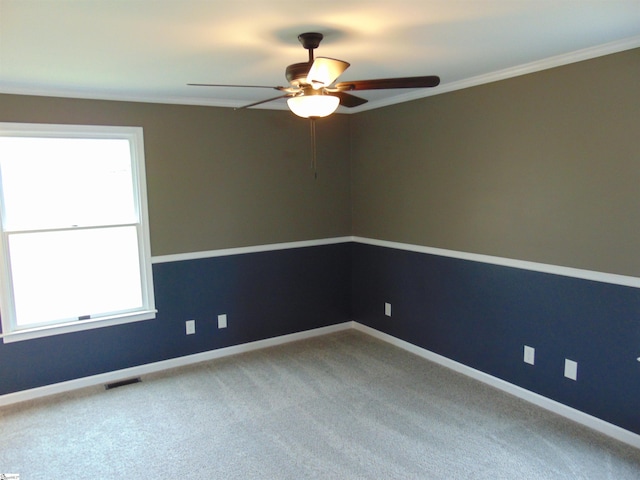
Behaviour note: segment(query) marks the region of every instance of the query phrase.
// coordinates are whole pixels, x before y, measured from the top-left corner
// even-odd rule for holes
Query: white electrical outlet
[[[185,325],[187,335],[195,334],[195,320],[189,320],[187,321],[186,322],[186,327]]]
[[[385,315],[390,317],[392,316],[391,311],[391,304],[389,303],[385,303]]]
[[[524,348],[524,362],[528,364],[533,365],[535,364],[535,349],[532,347],[525,345]]]
[[[577,362],[567,359],[565,359],[565,363],[564,374],[565,377],[573,380],[577,380],[577,369],[578,365]]]
[[[227,315],[225,314],[222,314],[218,315],[218,329],[227,328]]]

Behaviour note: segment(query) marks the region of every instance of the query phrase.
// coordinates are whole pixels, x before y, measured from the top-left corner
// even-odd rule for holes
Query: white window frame
[[[15,309],[11,282],[10,261],[8,247],[8,234],[5,230],[4,217],[5,219],[4,205],[0,205],[0,306],[3,342],[7,343],[98,328],[151,319],[155,318],[156,313],[154,296],[147,202],[143,132],[142,127],[68,125],[12,123],[0,123],[0,136],[14,137],[18,136],[40,138],[123,139],[128,140],[130,146],[134,196],[138,217],[136,225],[138,236],[139,265],[142,297],[142,307],[133,311],[122,312],[107,316],[55,323],[44,326],[29,328],[20,328],[16,327]]]

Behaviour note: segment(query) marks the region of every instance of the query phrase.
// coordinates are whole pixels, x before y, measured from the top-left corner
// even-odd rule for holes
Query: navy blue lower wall
[[[637,405],[640,389],[640,289],[469,261],[356,243],[330,245],[154,264],[153,270],[158,318],[129,324],[0,345],[0,395],[140,365],[344,322],[351,319],[639,434],[640,418]],[[578,362],[578,381],[563,377],[565,357]],[[536,365],[523,363],[523,345],[536,348]],[[196,319],[196,335],[185,335],[185,320]],[[217,329],[217,314],[228,315],[228,328]],[[392,303],[392,317],[384,316],[384,302]]]
[[[353,249],[352,312],[354,320],[391,335],[639,434],[640,363],[635,359],[640,355],[640,289],[500,266],[370,245],[356,244]],[[564,358],[578,362],[577,382],[564,377]],[[523,345],[535,347],[535,366],[523,362]],[[384,302],[392,304],[392,317],[384,316]]]
[[[350,320],[350,243],[339,244],[162,263],[153,266],[157,319],[0,345],[0,395],[168,359],[344,322]],[[185,335],[185,320],[196,319],[196,335]],[[228,314],[228,328],[217,329],[217,314]]]

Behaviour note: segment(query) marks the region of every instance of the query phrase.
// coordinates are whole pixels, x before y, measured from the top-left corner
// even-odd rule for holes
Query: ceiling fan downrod
[[[300,86],[305,83],[309,71],[314,62],[314,55],[313,50],[318,47],[323,38],[323,34],[315,32],[307,32],[299,35],[298,39],[304,48],[308,50],[308,62],[296,63],[287,66],[285,73],[287,80],[294,88]]]
[[[314,57],[313,50],[318,47],[323,38],[323,34],[315,32],[306,32],[308,33],[303,33],[298,36],[298,39],[304,48],[308,50],[309,58],[309,63],[313,63]]]

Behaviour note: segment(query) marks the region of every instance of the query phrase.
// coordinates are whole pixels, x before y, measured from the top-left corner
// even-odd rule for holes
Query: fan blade
[[[420,77],[412,77],[396,78],[354,81],[342,82],[335,85],[335,88],[342,90],[362,90],[385,89],[415,88],[434,87],[440,83],[439,76],[422,76]]]
[[[337,92],[332,92],[328,94],[330,95],[337,96],[340,100],[340,105],[349,108],[356,107],[368,102],[369,101],[365,99],[345,92],[339,91]]]
[[[287,95],[283,95],[275,97],[245,105],[244,106],[235,108],[236,110],[239,109],[244,109],[252,107],[258,105],[276,100],[283,98],[286,98],[292,96],[289,94],[285,94]]]
[[[188,83],[187,86],[194,86],[217,87],[230,87],[253,88],[263,88],[274,89],[279,90],[287,87],[275,87],[271,86],[253,85],[244,85],[222,84],[212,84],[192,83]]]
[[[307,83],[311,85],[315,89],[328,86],[336,80],[350,65],[349,63],[344,61],[325,57],[317,57],[314,61],[307,75]]]

